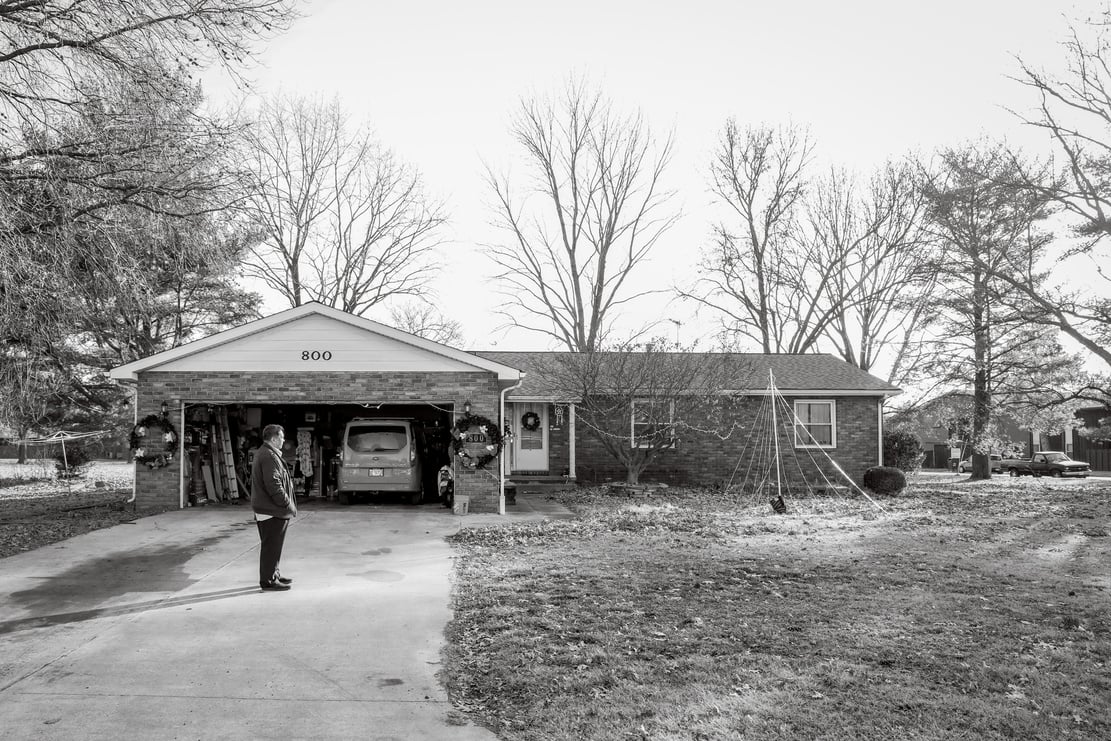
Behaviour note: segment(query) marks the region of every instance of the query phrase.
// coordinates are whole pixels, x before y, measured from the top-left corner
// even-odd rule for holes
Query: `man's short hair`
[[[276,439],[280,433],[284,435],[284,427],[277,424],[271,424],[264,427],[262,434],[263,440],[266,441]]]

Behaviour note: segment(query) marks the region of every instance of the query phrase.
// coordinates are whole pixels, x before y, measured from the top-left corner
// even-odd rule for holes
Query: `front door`
[[[548,436],[547,403],[514,403],[515,411],[513,417],[514,435],[513,450],[514,456],[512,469],[516,471],[527,472],[549,472],[548,455]]]

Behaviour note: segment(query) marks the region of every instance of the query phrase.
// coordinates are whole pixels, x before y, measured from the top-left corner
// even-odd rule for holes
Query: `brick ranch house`
[[[641,480],[678,485],[713,485],[738,484],[748,462],[745,458],[765,454],[758,449],[769,442],[770,421],[766,426],[769,371],[779,394],[778,425],[785,477],[793,479],[792,484],[834,482],[842,478],[830,458],[859,484],[866,469],[882,462],[883,401],[900,390],[829,354],[700,353],[691,356],[694,363],[703,365],[726,356],[735,371],[722,391],[730,397],[728,408],[737,428],[724,437],[711,431],[681,430],[677,444],[662,450],[641,474]],[[581,483],[625,480],[625,470],[602,446],[597,436],[577,422],[575,400],[559,399],[545,393],[544,369],[566,353],[522,352],[476,352],[480,357],[523,370],[522,383],[508,394],[512,405],[508,420],[515,430],[511,475],[514,480],[565,475]],[[538,430],[530,433],[521,428],[524,413],[535,412],[542,422]],[[790,416],[806,421],[809,435],[791,423]]]
[[[444,464],[454,467],[456,494],[469,496],[470,512],[505,513],[505,485],[556,480],[592,482],[624,478],[624,472],[576,418],[575,400],[545,396],[543,379],[529,373],[543,353],[462,351],[317,303],[311,302],[112,369],[112,378],[133,389],[137,425],[134,436],[145,453],[164,452],[156,467],[136,463],[135,500],[140,510],[162,510],[245,497],[249,452],[265,424],[277,423],[286,427],[287,461],[294,470],[300,496],[325,498],[334,494],[336,457],[346,423],[358,417],[410,418],[427,431],[426,500],[434,499],[435,470]],[[882,461],[883,401],[900,390],[830,355],[738,355],[746,372],[730,388],[743,432],[724,440],[687,435],[643,473],[642,479],[678,484],[721,484],[729,479],[745,446],[746,424],[766,391],[769,368],[786,403],[807,419],[820,446],[807,446],[795,435],[797,449],[820,447],[858,482],[865,469]],[[450,430],[465,408],[513,433],[502,454],[484,469],[466,468],[451,453]]]

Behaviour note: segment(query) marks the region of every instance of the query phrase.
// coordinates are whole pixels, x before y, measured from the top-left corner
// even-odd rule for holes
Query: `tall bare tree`
[[[507,300],[502,313],[509,325],[545,335],[572,351],[588,351],[598,348],[623,309],[652,291],[635,289],[635,274],[645,264],[660,239],[679,215],[670,205],[673,193],[664,189],[661,180],[672,153],[672,137],[657,141],[641,114],[619,116],[600,92],[590,91],[583,82],[571,82],[558,99],[525,99],[511,127],[511,135],[523,151],[531,183],[515,190],[508,176],[499,176],[488,169],[488,181],[496,199],[497,223],[509,234],[505,241],[489,246],[489,253],[500,270],[496,277]]]
[[[932,280],[921,257],[928,244],[922,233],[922,203],[909,165],[887,165],[863,188],[845,170],[833,169],[823,178],[814,178],[808,171],[813,148],[805,131],[793,126],[741,128],[731,120],[724,129],[711,168],[712,188],[728,217],[715,228],[713,243],[702,254],[700,279],[692,289],[679,292],[719,313],[726,335],[752,340],[765,352],[803,352],[833,348],[847,361],[871,371],[883,355],[890,358],[889,380],[900,383],[914,363]]]
[[[441,207],[425,196],[419,174],[376,141],[366,126],[354,127],[338,102],[276,97],[264,103],[245,136],[246,157],[254,174],[244,199],[261,232],[261,240],[248,263],[247,273],[281,295],[292,307],[313,300],[359,315],[390,297],[422,294],[436,269],[437,232],[445,221]]]
[[[816,269],[822,274],[817,280],[830,279],[838,266],[807,265],[795,242],[806,188],[813,146],[807,133],[794,125],[776,129],[767,126],[740,128],[734,120],[727,121],[710,167],[711,189],[731,218],[715,227],[713,244],[703,253],[699,286],[681,294],[721,313],[724,331],[756,341],[764,352],[798,352],[808,350],[821,337],[821,327],[815,327],[811,321],[815,304],[809,298],[803,271]]]
[[[844,360],[868,372],[886,362],[888,382],[901,385],[914,375],[922,359],[922,343],[930,322],[930,307],[937,280],[936,264],[927,258],[933,248],[924,223],[924,202],[909,163],[889,164],[875,173],[864,189],[858,189],[853,178],[847,172],[834,170],[817,186],[808,202],[809,224],[802,237],[812,242],[814,259],[840,267],[819,287],[812,299],[827,309],[829,321],[823,332]]]
[[[1109,258],[1107,235],[1111,235],[1111,41],[1108,37],[1111,11],[1106,10],[1097,18],[1073,27],[1063,45],[1067,67],[1063,74],[1053,75],[1021,61],[1017,80],[1029,89],[1036,103],[1032,111],[1015,113],[1023,122],[1044,132],[1055,147],[1062,169],[1053,177],[1047,177],[1042,167],[1027,168],[1020,154],[1012,155],[1014,184],[1061,206],[1075,221],[1081,242],[1070,250],[1056,248],[1054,258],[1058,261],[1080,254],[1091,258],[1092,275],[1103,279],[1090,287],[1058,287],[1038,281],[1038,266],[1011,265],[998,276],[1024,295],[1036,310],[1028,319],[1055,326],[1111,368],[1111,275],[1106,268]]]

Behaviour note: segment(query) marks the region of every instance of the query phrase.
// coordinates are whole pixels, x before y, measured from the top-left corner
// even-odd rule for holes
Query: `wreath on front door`
[[[132,429],[129,439],[129,445],[134,454],[134,459],[136,463],[146,464],[151,469],[159,468],[170,464],[177,448],[178,437],[175,428],[167,417],[156,414],[151,414],[139,421]],[[161,428],[161,441],[164,446],[162,450],[148,449],[144,446],[148,430],[151,426]]]
[[[453,454],[458,458],[460,463],[469,468],[483,469],[498,456],[504,443],[504,437],[496,424],[486,417],[468,414],[458,419],[451,429]],[[474,439],[481,435],[485,440]]]
[[[521,417],[521,424],[523,429],[529,431],[535,431],[540,427],[541,421],[540,417],[535,411],[528,411]]]

